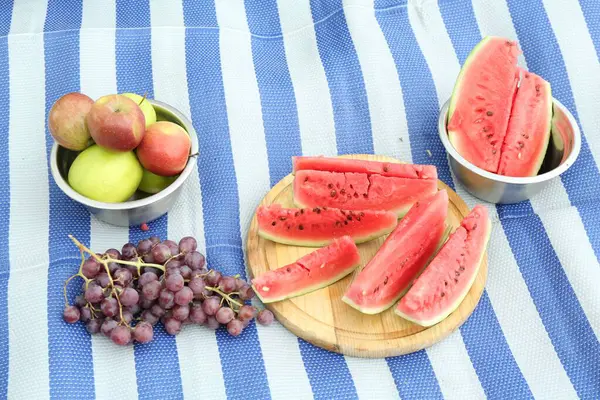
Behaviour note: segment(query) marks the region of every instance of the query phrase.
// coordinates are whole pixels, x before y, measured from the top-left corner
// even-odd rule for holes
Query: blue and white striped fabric
[[[139,0],[5,0],[0,3],[0,221],[0,399],[183,399],[441,399],[600,399],[600,215],[600,2],[596,0],[281,0]],[[290,156],[300,154],[378,153],[418,163],[435,163],[440,177],[472,206],[478,202],[455,183],[435,128],[439,108],[448,98],[460,68],[472,47],[485,35],[501,35],[519,40],[525,65],[551,82],[554,95],[574,114],[585,137],[578,162],[563,176],[533,200],[512,206],[490,206],[494,222],[489,254],[489,281],[480,303],[468,322],[446,340],[426,350],[402,357],[368,360],[329,353],[298,339],[278,324],[267,328],[252,324],[239,338],[189,325],[176,338],[158,331],[152,344],[118,349],[103,337],[90,337],[81,325],[67,326],[61,319],[63,281],[76,270],[78,253],[66,236],[73,234],[98,252],[151,234],[177,239],[187,234],[196,236],[211,265],[228,273],[244,273],[244,242],[252,213],[262,196],[291,169]],[[192,118],[200,143],[200,160],[171,213],[152,223],[150,232],[107,226],[63,195],[50,176],[47,162],[52,140],[46,128],[47,111],[57,98],[69,91],[80,91],[94,98],[108,93],[134,91],[170,103]]]

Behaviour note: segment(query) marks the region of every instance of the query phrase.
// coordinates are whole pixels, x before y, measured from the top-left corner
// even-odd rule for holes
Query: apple
[[[144,168],[141,181],[137,189],[146,193],[153,194],[157,193],[161,191],[167,187],[176,180],[179,175],[177,175],[170,177],[166,177],[157,175],[151,172]]]
[[[75,191],[84,196],[94,200],[110,203],[116,203],[126,201],[134,194],[142,178],[143,170],[133,151],[124,152],[107,149],[98,145],[92,145],[79,154],[71,165],[68,174],[68,183]]]
[[[145,130],[145,118],[141,108],[135,101],[125,96],[117,94],[113,94],[101,97],[93,104],[87,116],[87,123],[91,136],[97,144],[108,149],[119,151],[129,151],[134,149],[141,143]]]
[[[186,166],[190,153],[191,141],[186,131],[180,126],[172,122],[166,121],[160,121],[151,125],[147,128],[142,141],[137,149],[137,155],[139,160],[144,168],[157,175],[167,177],[179,174]]]
[[[91,98],[83,94],[76,92],[72,92],[64,95],[55,102],[50,110],[48,117],[48,127],[51,134],[56,142],[63,147],[71,150],[78,151],[84,150],[93,143],[86,122],[86,116],[90,110],[94,102]]]
[[[146,98],[134,93],[123,93],[122,95],[132,99],[139,105],[145,117],[146,127],[156,122],[156,112],[153,106]]]

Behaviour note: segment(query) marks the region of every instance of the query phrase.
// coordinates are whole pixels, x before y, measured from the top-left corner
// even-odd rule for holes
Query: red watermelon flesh
[[[395,163],[366,160],[362,160],[320,156],[316,157],[306,156],[294,156],[292,158],[294,175],[297,171],[304,170],[315,170],[333,172],[347,172],[364,173],[370,175],[376,174],[384,176],[398,177],[418,179],[438,179],[436,166],[430,165],[425,165],[401,163]]]
[[[519,78],[517,63],[517,58],[521,52],[516,42],[500,37],[489,36],[484,38],[474,47],[464,64],[456,81],[449,106],[447,127],[449,140],[458,152],[468,161],[480,168],[495,173],[498,169],[502,144],[506,133],[514,96]]]
[[[301,170],[296,172],[293,187],[293,200],[295,205],[301,208],[328,207],[359,211],[366,210],[379,210],[392,211],[401,218],[416,201],[433,194],[437,191],[437,180],[431,179],[415,179],[395,177],[388,177],[376,174],[370,175],[363,173],[346,173],[308,170]]]
[[[438,323],[454,311],[460,304],[470,289],[478,273],[489,239],[491,231],[491,221],[489,220],[487,208],[478,204],[463,220],[457,230],[450,235],[449,239],[400,301],[395,310],[395,314],[422,326],[431,326]]]
[[[318,249],[302,257],[295,262],[267,272],[253,279],[251,283],[255,292],[263,303],[275,302],[305,294],[330,285],[352,272],[360,263],[360,256],[356,245],[351,237],[346,236],[334,239],[332,243],[327,246]]]
[[[392,306],[406,291],[413,280],[427,264],[443,241],[446,226],[445,222],[448,210],[448,194],[444,189],[434,195],[420,201],[415,204],[387,238],[375,255],[356,277],[346,291],[342,299],[346,303],[360,311],[367,314],[377,314]]]
[[[356,211],[333,208],[285,208],[278,204],[259,207],[256,213],[258,225],[258,234],[263,238],[280,243],[299,246],[319,247],[329,244],[333,239],[348,235],[357,243],[365,242],[391,232],[397,224],[397,217],[395,213],[389,211],[373,210]]]
[[[537,175],[544,159],[549,142],[551,129],[553,103],[550,84],[539,76],[521,69],[522,78],[514,102],[506,136],[503,143],[499,166],[497,173],[505,176],[524,177]]]

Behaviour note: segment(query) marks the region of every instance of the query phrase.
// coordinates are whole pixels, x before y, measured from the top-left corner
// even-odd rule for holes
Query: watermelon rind
[[[272,235],[264,231],[259,230],[258,235],[263,238],[270,241],[282,244],[303,247],[321,247],[330,244],[335,237],[328,239],[309,241],[311,240],[294,240]],[[391,227],[372,232],[371,234],[363,236],[351,236],[355,243],[358,244],[364,243],[378,238],[391,232],[395,226],[391,226]]]
[[[454,301],[446,306],[442,311],[436,314],[433,318],[427,319],[420,319],[403,312],[399,308],[399,304],[394,310],[395,314],[411,322],[424,327],[430,327],[437,324],[445,319],[459,307],[470,290],[479,273],[480,268],[484,258],[491,234],[492,225],[490,220],[486,216],[486,230],[485,237],[482,248],[480,250],[480,254],[472,273],[463,289],[455,297]],[[448,240],[444,245],[444,246],[450,242]]]

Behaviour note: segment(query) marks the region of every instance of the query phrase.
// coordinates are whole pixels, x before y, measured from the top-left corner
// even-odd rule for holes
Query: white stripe
[[[357,393],[359,399],[399,399],[399,394],[389,367],[385,359],[366,359],[346,356],[345,359],[352,377]]]
[[[31,1],[27,0],[15,0],[13,7],[10,35],[29,33],[36,33],[43,32],[45,23],[48,1],[48,0]]]
[[[220,28],[220,47],[222,64],[223,82],[227,107],[233,158],[237,179],[240,203],[240,230],[245,249],[247,231],[256,206],[270,188],[269,173],[260,99],[252,56],[251,41],[243,0],[216,1],[217,20]],[[294,395],[305,398],[312,394],[306,373],[302,365],[298,342],[285,333],[278,335],[277,328],[256,325],[270,388],[274,397]],[[296,374],[292,383],[289,379],[289,372],[294,370]],[[272,345],[279,340],[285,347]],[[289,352],[288,358],[282,357],[285,352]],[[292,366],[289,360],[296,361]]]
[[[407,162],[412,161],[410,143],[402,93],[395,63],[386,40],[375,16],[373,0],[363,0],[358,5],[356,0],[344,0],[344,9],[348,27],[359,59],[367,93],[371,121],[374,149],[376,154],[388,155]]]
[[[7,288],[9,339],[8,380],[8,398],[28,398],[43,399],[49,397],[48,323],[47,308],[49,205],[49,187],[46,157],[45,126],[45,97],[44,40],[42,35],[9,35],[8,40],[10,79],[9,159],[10,171],[10,224],[9,231],[10,277]],[[34,7],[22,2],[15,2],[11,33],[24,31],[23,21],[28,21],[33,29],[42,28],[46,12],[46,3],[36,2]],[[31,317],[32,310],[37,311],[35,317]]]
[[[486,399],[485,394],[470,360],[463,341],[460,331],[456,331],[441,342],[426,350],[441,389],[444,399]]]
[[[150,5],[152,28],[152,58],[155,98],[174,106],[189,118],[190,110],[185,62],[185,34],[182,5],[180,1],[173,3],[153,1]],[[215,332],[202,326],[188,325],[174,338],[176,339],[183,391],[186,398],[226,398],[222,368],[206,368],[206,365],[220,366],[220,357]],[[184,236],[194,236],[198,243],[198,251],[206,255],[203,219],[201,189],[197,169],[194,169],[184,185],[179,198],[169,212],[167,237],[177,242]]]
[[[117,89],[115,67],[115,38],[114,28],[116,23],[115,12],[115,2],[102,0],[87,0],[83,2],[82,21],[82,28],[80,34],[80,80],[81,92],[95,99],[107,94],[116,93]],[[108,398],[114,395],[114,387],[119,387],[119,393],[125,398],[135,398],[137,394],[137,382],[133,347],[118,348],[107,338],[100,334],[92,335],[92,348],[94,375],[95,393],[98,398]],[[120,249],[128,240],[128,229],[114,226],[105,223],[92,216],[90,220],[90,246],[93,251],[102,253],[110,248]],[[115,375],[115,365],[119,365],[119,373]]]
[[[333,112],[328,83],[318,50],[309,0],[277,0],[286,56],[297,105],[300,131],[302,142],[302,150],[304,155],[337,155],[337,148]]]

